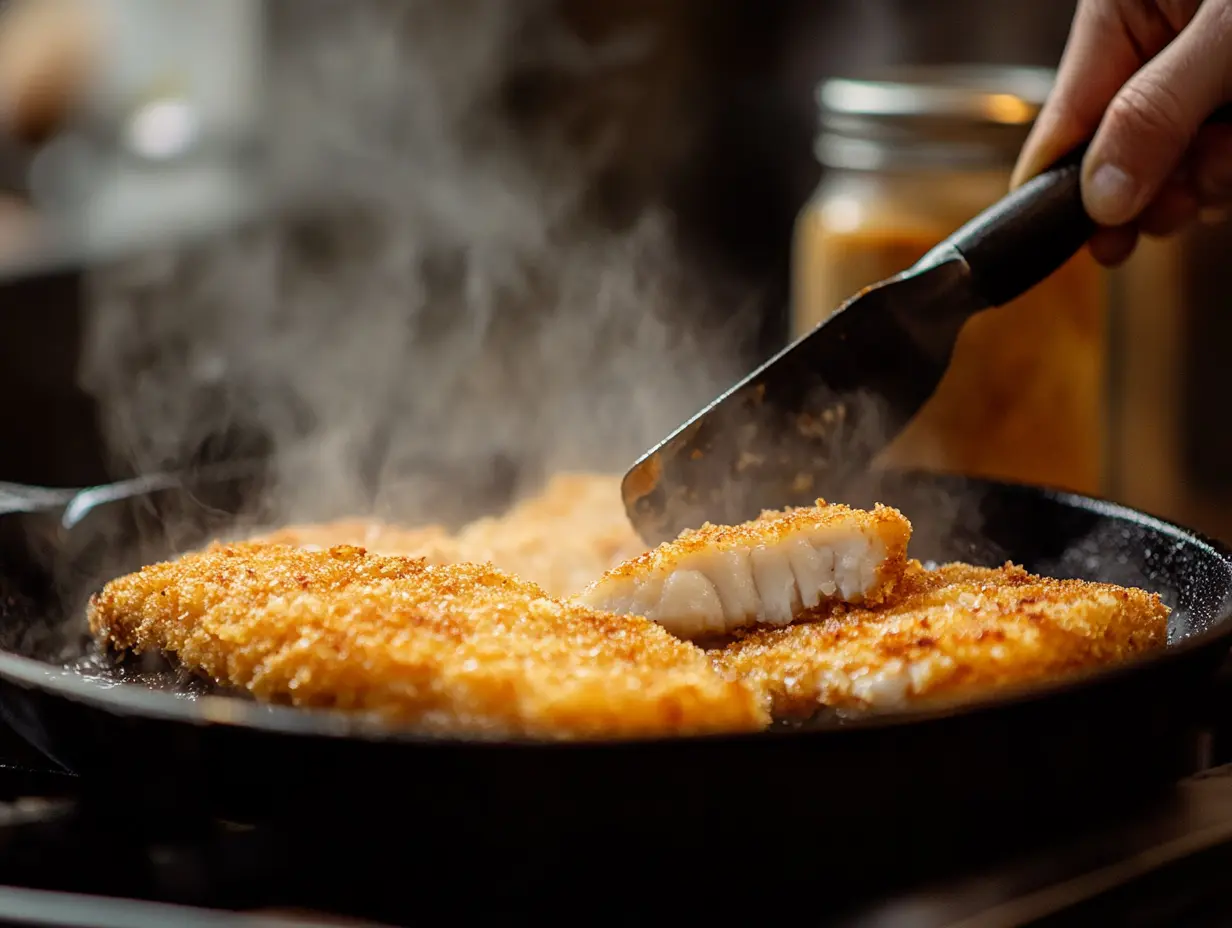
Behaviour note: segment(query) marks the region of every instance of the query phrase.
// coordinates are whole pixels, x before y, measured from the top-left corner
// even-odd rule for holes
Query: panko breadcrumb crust
[[[87,614],[93,635],[119,649],[160,651],[219,683],[246,689],[259,699],[302,706],[364,711],[426,730],[504,734],[556,739],[658,736],[759,730],[769,722],[763,702],[742,685],[718,674],[703,651],[677,639],[647,619],[602,613],[554,601],[538,586],[486,565],[433,566],[420,559],[375,555],[353,545],[313,551],[275,544],[219,544],[111,581],[92,600]]]
[[[885,554],[876,571],[876,581],[860,600],[863,605],[874,606],[891,598],[908,564],[907,550],[912,530],[910,521],[897,509],[879,504],[871,511],[854,509],[842,504],[830,504],[819,498],[814,506],[764,512],[756,519],[736,525],[704,524],[700,529],[683,531],[679,537],[613,567],[592,583],[582,595],[589,597],[609,583],[631,580],[650,575],[672,573],[684,558],[698,553],[734,550],[749,550],[761,546],[772,547],[799,533],[819,529],[845,530],[875,536],[885,546]]]
[[[1042,578],[1010,563],[995,569],[952,563],[930,571],[913,561],[893,601],[877,609],[837,608],[784,628],[752,630],[713,653],[717,668],[764,693],[776,718],[811,716],[821,707],[855,710],[893,709],[978,695],[1115,662],[1166,645],[1169,610],[1157,594],[1102,583]]]

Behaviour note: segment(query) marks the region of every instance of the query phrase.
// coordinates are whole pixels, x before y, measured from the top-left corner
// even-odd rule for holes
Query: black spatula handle
[[[991,306],[1003,305],[1046,279],[1087,243],[1097,228],[1084,209],[1080,188],[1081,163],[1089,145],[1083,144],[959,229],[938,248],[959,251],[968,263],[978,292]],[[1232,124],[1232,104],[1223,105],[1206,120],[1206,124]]]
[[[1097,228],[1084,209],[1080,185],[1081,163],[1088,146],[1084,144],[1054,165],[1016,189],[962,227],[940,246],[955,249],[965,258],[980,296],[992,306],[999,306],[1019,296],[1051,275],[1087,243]]]

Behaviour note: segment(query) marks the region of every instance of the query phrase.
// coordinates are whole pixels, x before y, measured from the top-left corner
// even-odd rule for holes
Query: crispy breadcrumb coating
[[[457,536],[461,560],[490,563],[542,586],[550,595],[563,598],[579,592],[607,569],[646,550],[646,545],[631,526],[621,497],[620,476],[564,473],[552,477],[540,493],[521,502],[500,516],[480,519],[464,527]]]
[[[679,636],[691,638],[724,633],[756,624],[785,625],[825,603],[839,602],[875,605],[890,597],[906,566],[911,524],[899,511],[879,504],[870,512],[818,500],[815,506],[761,514],[756,520],[733,526],[707,524],[609,570],[574,600],[589,607],[650,617]]]
[[[783,628],[754,630],[713,653],[718,668],[768,694],[776,717],[810,716],[821,706],[852,710],[891,710],[982,695],[1013,686],[1118,661],[1166,645],[1169,610],[1156,594],[1102,583],[1042,578],[1011,564],[995,569],[953,563],[929,572],[913,561],[894,600],[877,609],[834,609],[827,614]]]
[[[245,689],[262,700],[369,712],[423,729],[564,739],[651,736],[761,729],[768,721],[763,705],[748,689],[717,674],[704,653],[644,619],[606,614],[552,600],[537,586],[485,565],[432,566],[418,559],[374,555],[354,546],[312,552],[278,544],[221,544],[114,580],[90,601],[89,624],[97,639],[137,652],[158,649],[217,682]]]

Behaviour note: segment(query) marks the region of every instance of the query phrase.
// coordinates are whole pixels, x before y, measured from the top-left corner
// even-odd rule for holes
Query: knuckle
[[[1232,30],[1232,0],[1205,0],[1205,3],[1195,4],[1195,15],[1197,11],[1197,7],[1202,7],[1201,11],[1207,19],[1207,28],[1212,28],[1225,35]]]
[[[1116,126],[1119,132],[1129,132],[1129,137],[1125,141],[1132,144],[1152,138],[1163,138],[1170,142],[1184,143],[1190,134],[1185,117],[1185,107],[1175,91],[1159,81],[1151,80],[1144,75],[1125,85],[1109,107],[1107,116],[1110,124]]]

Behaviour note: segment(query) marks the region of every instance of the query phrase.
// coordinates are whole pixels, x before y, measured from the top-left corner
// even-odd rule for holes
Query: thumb
[[[1165,37],[1152,43],[1144,36],[1138,36],[1138,42],[1110,41],[1109,36],[1132,34],[1116,5],[1092,0],[1083,0],[1077,6],[1070,34],[1059,64],[1054,85],[1025,142],[1010,185],[1017,187],[1064,156],[1080,143],[1091,139],[1109,105],[1118,91],[1146,60],[1166,46]]]
[[[1204,3],[1194,20],[1158,55],[1128,80],[1109,105],[1084,160],[1082,183],[1084,203],[1092,219],[1104,226],[1120,226],[1132,222],[1159,192],[1180,163],[1203,121],[1227,99],[1229,86],[1229,51],[1232,38],[1232,20],[1222,3]]]

